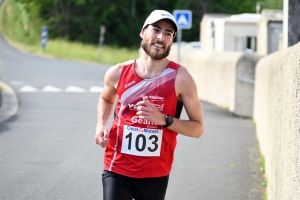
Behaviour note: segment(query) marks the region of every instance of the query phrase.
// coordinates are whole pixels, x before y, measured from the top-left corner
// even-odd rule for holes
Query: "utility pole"
[[[102,48],[104,40],[104,36],[106,28],[105,25],[101,25],[100,27],[100,31],[99,44],[99,62],[101,58]]]
[[[132,0],[131,7],[131,16],[134,17],[135,17],[136,11],[136,0]]]
[[[286,48],[292,46],[296,44],[300,41],[300,30],[299,21],[300,5],[300,1],[298,0],[284,0],[283,9],[283,46]]]

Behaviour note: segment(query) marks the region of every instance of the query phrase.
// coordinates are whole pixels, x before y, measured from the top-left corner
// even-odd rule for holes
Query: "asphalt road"
[[[77,200],[102,199],[102,190],[101,179],[103,156],[103,149],[93,143],[96,120],[96,109],[99,92],[91,89],[98,87],[103,87],[103,77],[108,66],[41,57],[23,53],[11,47],[0,36],[0,62],[4,69],[2,80],[14,89],[19,100],[19,109],[17,115],[0,125],[0,199],[9,200],[54,200]],[[262,199],[263,189],[261,185],[263,181],[258,164],[259,153],[254,127],[250,119],[243,119],[233,116],[227,111],[202,101],[205,121],[205,133],[199,140],[178,135],[178,145],[175,155],[175,160],[171,174],[166,200],[257,200]],[[181,118],[187,118],[184,112]]]

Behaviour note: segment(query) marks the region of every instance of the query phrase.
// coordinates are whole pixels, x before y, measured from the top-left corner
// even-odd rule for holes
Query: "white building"
[[[227,18],[219,19],[215,19],[215,42],[216,40],[215,47],[215,51],[245,51],[250,48],[254,52],[256,49],[257,25],[260,18],[260,14],[241,14],[237,15],[233,15]]]
[[[261,18],[258,24],[257,43],[257,53],[261,55],[266,55],[274,52],[278,50],[280,45],[280,36],[282,35],[283,31],[283,11],[281,10],[276,10],[264,9],[261,14]]]
[[[207,50],[214,50],[215,42],[215,25],[214,21],[217,19],[221,18],[225,18],[230,16],[232,15],[224,14],[205,14],[202,19],[200,25],[201,29],[200,30],[201,35],[200,33],[201,48]]]
[[[201,40],[203,50],[228,51],[256,51],[256,43],[257,29],[257,25],[260,19],[261,14],[254,14],[244,13],[246,14],[230,15],[217,15],[209,14],[204,16],[201,23]],[[209,31],[206,29],[210,26],[211,27]],[[208,31],[212,32],[209,37]]]

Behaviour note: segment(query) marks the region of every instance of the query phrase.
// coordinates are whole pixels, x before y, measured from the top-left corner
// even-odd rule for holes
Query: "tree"
[[[182,40],[189,41],[199,40],[200,30],[200,23],[205,13],[224,13],[228,14],[251,13],[255,13],[256,2],[252,0],[163,0],[165,1],[157,0],[41,0],[13,0],[27,5],[26,6],[29,14],[34,13],[38,13],[44,24],[48,26],[49,34],[49,38],[65,38],[72,41],[77,41],[96,44],[99,42],[99,33],[100,25],[106,25],[105,44],[130,47],[138,47],[141,40],[139,36],[143,23],[150,12],[156,9],[163,9],[172,13],[175,10],[192,10],[193,16],[192,29],[183,31]],[[262,6],[271,6],[271,8],[279,7],[283,0],[264,0]]]

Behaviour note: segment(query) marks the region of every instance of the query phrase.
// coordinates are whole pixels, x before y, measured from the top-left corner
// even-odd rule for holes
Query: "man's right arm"
[[[98,102],[97,117],[97,122],[95,138],[95,142],[101,146],[104,147],[106,146],[109,140],[109,134],[108,130],[106,126],[109,119],[112,116],[113,112],[114,104],[117,98],[117,92],[116,90],[122,68],[122,64],[119,64],[112,67],[107,71],[105,75],[104,82],[105,84],[102,92]]]

